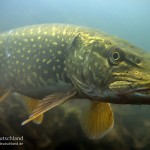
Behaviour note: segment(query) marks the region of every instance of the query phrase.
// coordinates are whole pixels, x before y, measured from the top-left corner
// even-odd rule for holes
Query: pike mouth
[[[128,94],[137,93],[145,95],[150,95],[150,89],[146,88],[145,89],[143,88],[141,89],[133,90],[124,92],[124,94],[127,94],[130,93]]]
[[[112,82],[109,86],[109,88],[111,91],[116,93],[120,95],[121,93],[121,95],[140,94],[144,96],[144,95],[149,96],[150,96],[150,83],[140,83],[142,84],[133,83],[125,81],[115,81],[117,82]]]

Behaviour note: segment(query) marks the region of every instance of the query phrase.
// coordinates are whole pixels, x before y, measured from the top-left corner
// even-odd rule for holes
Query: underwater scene
[[[150,53],[150,0],[47,0],[1,0],[0,5],[0,104],[0,150],[10,149],[13,150],[116,150],[150,150]]]

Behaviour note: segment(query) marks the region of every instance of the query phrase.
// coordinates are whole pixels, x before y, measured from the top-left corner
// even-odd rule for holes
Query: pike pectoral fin
[[[2,102],[8,97],[12,94],[12,92],[11,88],[7,90],[0,98],[0,104]]]
[[[22,125],[23,125],[33,120],[38,117],[42,114],[51,109],[63,103],[68,100],[76,94],[76,91],[70,91],[72,92],[64,93],[56,93],[52,95],[50,95],[46,97],[42,100],[39,103],[31,114],[27,120],[22,123]]]
[[[92,103],[89,110],[85,113],[83,115],[81,119],[81,125],[86,135],[91,139],[99,139],[103,137],[105,135],[113,128],[114,122],[113,113],[111,107],[109,103],[96,102],[92,102]]]
[[[30,115],[38,105],[39,104],[39,100],[32,99],[28,97],[26,97],[24,98],[27,106],[27,110]],[[40,124],[43,120],[43,114],[41,114],[41,115],[34,119],[33,122],[37,124]]]

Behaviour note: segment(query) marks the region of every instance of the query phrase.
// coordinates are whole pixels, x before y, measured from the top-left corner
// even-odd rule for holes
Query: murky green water
[[[28,116],[23,102],[18,98],[13,96],[0,106],[0,137],[14,136],[19,137],[23,136],[22,146],[11,146],[11,149],[16,149],[57,150],[107,150],[105,149],[114,150],[126,150],[130,149],[135,150],[150,150],[150,116],[149,118],[150,110],[150,106],[146,105],[133,106],[129,105],[112,105],[115,113],[115,125],[111,132],[102,139],[97,141],[90,141],[82,132],[78,119],[81,111],[86,106],[84,102],[69,102],[60,107],[54,109],[46,113],[43,124],[41,125],[37,125],[33,123],[30,123],[25,126],[21,126],[21,122],[25,120]],[[48,23],[65,23],[81,25],[89,27],[97,28],[106,32],[123,38],[148,51],[150,51],[150,29],[149,31],[150,23],[150,1],[146,0],[121,0],[123,1],[115,0],[106,1],[104,0],[71,0],[73,1],[65,0],[31,0],[33,1],[25,0],[0,0],[0,32],[14,28],[33,24]]]

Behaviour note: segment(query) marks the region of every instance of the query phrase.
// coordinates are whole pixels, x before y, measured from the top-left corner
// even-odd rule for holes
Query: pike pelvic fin
[[[56,93],[52,95],[50,95],[44,98],[43,100],[39,101],[38,105],[35,108],[31,114],[28,119],[23,122],[22,125],[24,125],[38,117],[49,110],[63,103],[68,100],[76,94],[76,91],[70,91],[72,92],[64,93]]]
[[[36,107],[38,106],[39,102],[39,100],[30,98],[25,96],[24,97],[24,98],[27,108],[28,113],[31,114]],[[43,114],[41,114],[41,115],[34,119],[33,122],[37,124],[38,124],[42,123],[43,119]]]
[[[81,126],[83,129],[85,133],[89,138],[94,140],[102,138],[105,135],[112,129],[114,124],[114,120],[113,113],[111,107],[109,103],[105,103],[94,101],[90,106],[90,107],[83,115],[81,119]]]
[[[6,93],[5,91],[4,93],[0,98],[0,104],[2,102],[12,94],[12,91],[10,87],[7,91],[6,89]]]

